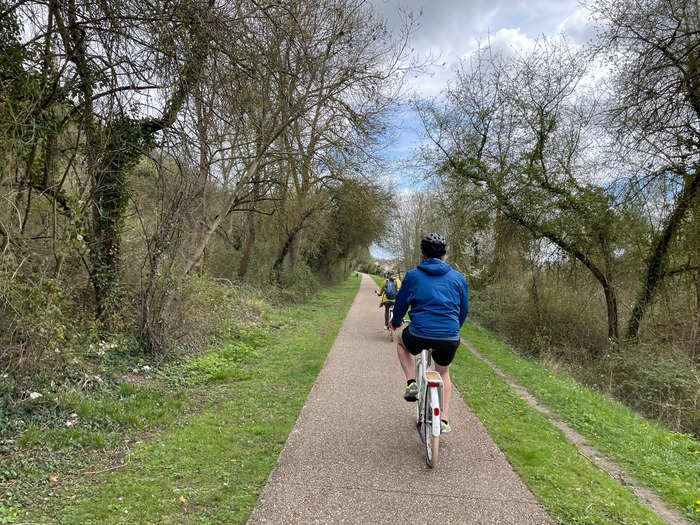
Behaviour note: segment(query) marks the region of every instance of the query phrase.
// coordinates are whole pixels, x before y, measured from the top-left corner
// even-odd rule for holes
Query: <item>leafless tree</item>
[[[312,219],[326,204],[317,198],[318,190],[350,174],[354,176],[368,172],[371,164],[376,165],[375,148],[384,128],[383,115],[396,100],[405,68],[407,40],[413,27],[408,22],[398,37],[393,37],[362,0],[336,0],[332,2],[315,1],[308,3],[295,15],[304,22],[309,38],[308,45],[313,51],[300,59],[306,68],[287,86],[287,92],[298,92],[301,98],[308,101],[308,110],[292,123],[282,136],[279,145],[285,159],[281,167],[283,177],[279,208],[284,232],[282,247],[274,264],[278,271],[288,255],[294,265],[297,259],[302,233]],[[318,35],[331,35],[329,40],[318,40]]]
[[[692,207],[700,182],[700,5],[695,0],[599,0],[591,6],[592,12],[603,26],[597,52],[609,57],[613,65],[613,78],[607,126],[616,133],[616,145],[638,187],[645,188],[652,184],[667,185],[666,193],[672,195],[663,219],[653,226],[657,226],[642,285],[628,323],[626,337],[636,339],[645,312],[663,278],[674,271],[668,268],[669,250],[684,218]]]
[[[587,155],[592,148],[587,131],[594,127],[595,101],[582,92],[581,85],[587,70],[587,58],[576,52],[564,41],[542,39],[533,51],[506,60],[488,48],[481,49],[465,64],[455,87],[449,90],[446,109],[428,105],[422,113],[426,128],[434,144],[439,164],[454,180],[481,186],[492,196],[500,214],[529,231],[537,238],[546,238],[568,256],[581,262],[600,283],[605,296],[609,339],[618,339],[618,316],[612,259],[615,214],[609,198],[600,187],[592,183],[591,172],[596,166]]]

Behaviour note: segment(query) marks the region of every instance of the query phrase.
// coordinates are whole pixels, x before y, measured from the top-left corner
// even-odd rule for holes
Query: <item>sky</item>
[[[454,75],[460,60],[469,56],[476,48],[479,42],[490,41],[492,46],[505,51],[527,49],[541,35],[554,36],[564,31],[573,42],[581,44],[593,36],[586,9],[582,7],[578,0],[369,0],[380,17],[386,20],[390,29],[397,31],[400,25],[401,10],[412,14],[420,25],[413,35],[411,46],[419,57],[433,55],[435,65],[427,68],[426,72],[410,79],[407,88],[425,96],[438,96]]]
[[[410,45],[419,60],[431,56],[431,64],[423,72],[412,74],[406,84],[406,94],[423,98],[439,98],[448,83],[454,80],[460,61],[474,52],[480,43],[490,42],[491,46],[506,53],[527,50],[542,36],[553,37],[564,32],[572,43],[583,44],[595,35],[588,19],[588,13],[578,0],[369,0],[378,14],[385,19],[390,30],[398,31],[401,21],[401,11],[412,14],[419,26],[412,36]],[[406,106],[402,106],[393,119],[396,128],[395,138],[384,150],[385,158],[398,164],[401,160],[408,159],[423,142],[422,128],[417,116]],[[408,191],[416,184],[404,163],[396,172],[398,191]],[[374,257],[386,258],[392,255],[375,245],[369,249]]]

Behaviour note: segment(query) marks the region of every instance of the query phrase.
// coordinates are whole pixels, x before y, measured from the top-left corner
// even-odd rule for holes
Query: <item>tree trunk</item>
[[[26,162],[24,178],[20,186],[20,190],[17,194],[15,204],[15,208],[19,211],[23,206],[24,210],[24,214],[18,214],[20,235],[24,235],[31,208],[32,188],[34,165],[38,144],[38,139],[33,142],[33,143]],[[27,197],[25,203],[22,202],[23,190],[26,186],[27,190]]]
[[[184,268],[183,275],[187,276],[195,266],[202,256],[212,235],[220,225],[227,212],[218,215],[204,233],[194,253],[186,263]]]
[[[697,343],[698,335],[700,332],[700,280],[696,272],[693,278],[693,282],[695,290],[695,302],[696,302],[694,323],[691,327],[688,344],[687,346],[691,359],[696,359],[696,355],[698,347]]]
[[[299,264],[302,235],[300,231],[294,238],[291,243],[288,256],[289,264],[290,268],[296,268]]]
[[[97,319],[101,321],[106,329],[110,330],[121,274],[121,228],[123,221],[123,215],[127,202],[127,193],[125,167],[118,162],[112,163],[95,176],[95,180],[92,243],[91,249],[92,261],[91,276],[95,295]]]
[[[607,280],[603,285],[606,303],[608,331],[608,337],[609,341],[617,342],[619,337],[618,328],[618,312],[616,296],[614,288],[609,283]]]
[[[501,210],[497,207],[494,225],[495,240],[494,251],[494,259],[491,269],[491,274],[495,282],[505,281],[511,279],[520,274],[520,262],[522,257],[519,249],[520,245],[518,238],[518,227],[503,214]]]
[[[307,219],[314,213],[314,209],[308,209],[302,216],[297,226],[288,232],[287,239],[284,244],[280,253],[273,266],[274,271],[279,274],[286,257],[295,246],[295,242],[297,242],[297,238],[304,227]]]
[[[291,248],[293,242],[297,234],[299,229],[295,228],[288,236],[284,244],[278,257],[273,265],[273,270],[278,273],[280,272],[285,259]]]
[[[531,293],[535,315],[536,326],[539,327],[542,321],[541,306],[540,301],[538,284],[537,275],[537,266],[533,261],[532,268]]]
[[[206,257],[207,253],[206,248],[202,251],[202,253],[196,266],[197,266],[196,271],[197,275],[202,276],[204,275],[206,266]]]
[[[212,223],[204,232],[194,252],[185,265],[183,275],[187,276],[203,254],[213,233],[215,232],[223,220],[231,211],[237,203],[238,195],[238,187],[242,185],[247,181],[253,180],[253,175],[255,175],[259,167],[260,160],[256,159],[246,168],[246,174],[241,182],[238,183],[236,187],[232,192],[232,197],[221,210],[219,214],[214,219]]]
[[[247,217],[248,234],[246,239],[246,243],[244,249],[237,273],[239,278],[242,279],[246,276],[254,247],[256,235],[256,221],[254,212],[250,211]]]
[[[0,245],[0,258],[4,257],[5,254],[9,246],[10,242],[10,237],[9,233],[3,226],[0,221],[0,235],[2,235],[2,242]]]

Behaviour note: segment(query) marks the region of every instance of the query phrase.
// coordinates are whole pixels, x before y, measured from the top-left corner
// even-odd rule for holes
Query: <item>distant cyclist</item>
[[[453,359],[460,342],[459,330],[465,321],[468,313],[468,286],[464,276],[441,260],[446,253],[446,242],[440,234],[432,233],[422,238],[421,249],[424,259],[416,268],[406,273],[402,286],[396,298],[391,326],[394,330],[401,324],[410,305],[411,311],[411,322],[402,332],[398,339],[397,350],[399,360],[407,381],[404,397],[407,401],[417,401],[418,387],[415,379],[414,356],[419,354],[423,349],[432,348],[436,371],[440,374],[443,380],[444,392],[441,432],[446,433],[451,431],[448,418],[451,392],[451,381],[449,375],[449,366]]]
[[[381,296],[381,301],[379,306],[385,308],[385,314],[384,323],[386,330],[390,329],[389,324],[390,309],[394,304],[400,288],[401,286],[401,281],[397,275],[390,274],[384,281],[379,292]]]

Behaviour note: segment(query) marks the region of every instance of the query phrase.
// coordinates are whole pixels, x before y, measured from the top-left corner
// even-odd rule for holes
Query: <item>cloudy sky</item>
[[[543,35],[550,37],[564,32],[573,43],[583,44],[593,36],[593,30],[588,20],[588,13],[577,0],[369,0],[379,15],[386,19],[390,28],[396,31],[400,24],[402,10],[417,17],[419,25],[412,38],[411,45],[418,57],[432,56],[434,65],[427,67],[424,73],[413,75],[407,84],[408,94],[415,94],[421,97],[439,97],[441,92],[454,77],[460,60],[467,57],[476,49],[479,42],[490,42],[491,46],[507,52],[525,50]],[[397,128],[396,138],[385,150],[385,158],[398,161],[410,157],[412,151],[420,145],[423,139],[420,123],[407,108],[397,114],[395,121]],[[402,164],[397,183],[400,191],[408,191],[414,183],[408,169]],[[373,246],[372,251],[374,255],[384,257],[389,254]]]
[[[379,15],[386,19],[390,28],[396,29],[400,23],[400,10],[414,14],[420,26],[415,33],[411,43],[418,55],[426,56],[430,53],[437,58],[436,65],[412,82],[412,86],[425,95],[437,95],[452,76],[460,59],[466,57],[475,50],[479,41],[490,41],[492,46],[506,50],[527,48],[541,35],[553,36],[564,31],[573,42],[583,43],[591,36],[590,27],[587,23],[588,15],[578,0],[369,0]]]

